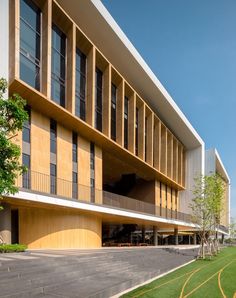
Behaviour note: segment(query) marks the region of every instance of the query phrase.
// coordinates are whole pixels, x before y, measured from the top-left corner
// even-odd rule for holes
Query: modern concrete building
[[[230,220],[230,179],[228,174],[226,170],[216,149],[208,149],[210,150],[206,150],[205,161],[205,174],[207,175],[218,174],[222,179],[224,183],[225,187],[225,192],[224,205],[223,210],[221,214],[221,220],[220,231],[222,234],[228,233],[228,229],[224,229],[229,226]]]
[[[0,218],[0,232],[5,242],[18,242],[27,244],[29,248],[58,248],[99,247],[103,245],[120,245],[149,242],[155,244],[162,239],[162,230],[175,235],[174,241],[178,241],[177,234],[193,231],[198,227],[192,222],[189,207],[192,197],[193,180],[196,175],[205,173],[205,153],[204,142],[99,0],[40,0],[1,0],[0,5],[1,38],[0,75],[9,79],[9,94],[18,93],[27,100],[30,119],[14,140],[22,148],[22,163],[28,167],[28,173],[18,179],[19,192],[15,195],[4,198],[4,210]]]

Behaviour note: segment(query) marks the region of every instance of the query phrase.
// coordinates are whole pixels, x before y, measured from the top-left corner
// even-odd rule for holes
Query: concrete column
[[[153,226],[153,232],[154,246],[158,246],[158,238],[157,227],[155,226]]]
[[[223,233],[221,237],[222,239],[222,244],[224,244],[224,235]]]
[[[0,211],[0,235],[1,239],[4,243],[9,244],[11,243],[11,208],[9,204],[5,203],[4,202],[1,206],[3,207],[3,210]]]
[[[145,241],[145,226],[142,226],[142,243],[146,242]]]
[[[196,245],[197,243],[197,234],[195,232],[193,235],[193,244]]]
[[[178,228],[175,228],[174,231],[175,241],[175,245],[178,245]]]

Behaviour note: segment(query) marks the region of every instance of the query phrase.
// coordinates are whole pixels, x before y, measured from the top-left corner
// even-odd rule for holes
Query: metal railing
[[[173,219],[180,220],[186,222],[193,222],[192,216],[175,210],[160,207],[153,204],[132,198],[101,190],[96,189],[92,187],[83,185],[70,181],[53,176],[33,171],[29,171],[22,175],[24,176],[18,177],[16,184],[20,189],[27,189],[38,193],[55,195],[64,198],[75,199],[89,203],[93,203],[120,209],[132,211],[160,217],[169,219]]]
[[[186,214],[179,211],[166,208],[163,208],[150,203],[134,199],[129,197],[116,194],[105,191],[103,191],[103,204],[117,208],[135,211],[136,212],[152,215],[169,219],[174,219],[181,220],[187,222],[192,222],[192,217],[190,214]]]
[[[224,232],[228,234],[229,233],[229,229],[223,225],[219,225],[219,229]]]

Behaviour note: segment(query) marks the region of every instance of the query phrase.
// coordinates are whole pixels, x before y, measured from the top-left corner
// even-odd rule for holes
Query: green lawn
[[[122,297],[126,298],[130,297],[151,298],[171,298],[169,297],[178,298],[188,298],[186,297],[194,298],[198,297],[203,298],[203,297],[210,298],[236,298],[236,247],[229,247],[223,249],[218,255],[211,260],[198,260],[161,278],[154,281],[146,285],[124,295]]]

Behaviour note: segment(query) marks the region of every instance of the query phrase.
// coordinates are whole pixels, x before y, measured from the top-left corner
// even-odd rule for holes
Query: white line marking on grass
[[[190,264],[195,261],[197,260],[195,259],[193,260],[192,260],[179,266],[172,269],[162,274],[156,276],[142,283],[128,289],[115,295],[109,298],[118,298],[125,294],[134,290],[145,285],[154,281],[155,280],[159,279],[164,276],[177,270],[185,266]]]

